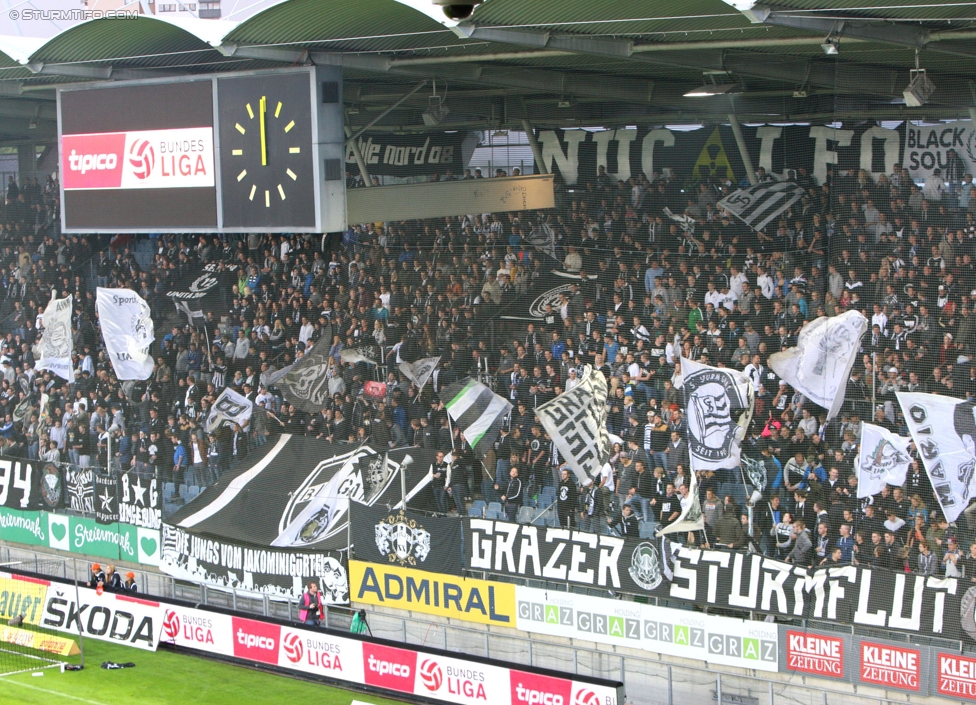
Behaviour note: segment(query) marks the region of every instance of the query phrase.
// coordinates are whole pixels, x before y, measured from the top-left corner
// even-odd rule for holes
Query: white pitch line
[[[104,703],[66,694],[20,682],[15,680],[11,680],[0,678],[0,682],[16,685],[27,688],[31,690],[37,691],[61,697],[67,699],[92,705],[105,705]]]

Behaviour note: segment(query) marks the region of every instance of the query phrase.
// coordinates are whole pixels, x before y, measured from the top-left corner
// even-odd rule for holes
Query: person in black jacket
[[[502,493],[501,500],[504,505],[506,514],[509,520],[513,522],[515,521],[519,505],[521,504],[522,484],[519,478],[519,470],[517,466],[512,466],[509,472],[509,480],[505,489]],[[496,481],[495,489],[501,491]]]
[[[560,475],[560,481],[557,490],[557,514],[559,519],[560,527],[566,529],[571,528],[578,504],[579,492],[574,478],[572,477],[569,469],[563,468]]]

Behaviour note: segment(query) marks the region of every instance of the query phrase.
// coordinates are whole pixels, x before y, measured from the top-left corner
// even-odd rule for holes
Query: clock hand
[[[259,103],[260,132],[261,154],[262,166],[267,166],[267,151],[266,128],[266,119],[267,101],[266,96],[262,96]]]

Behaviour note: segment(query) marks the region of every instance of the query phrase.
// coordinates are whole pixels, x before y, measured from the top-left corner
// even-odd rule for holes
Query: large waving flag
[[[925,467],[935,494],[948,522],[954,522],[967,507],[976,494],[976,403],[938,395],[915,393],[896,393],[911,434]]]
[[[494,393],[485,385],[472,378],[465,378],[459,382],[448,386],[438,394],[444,403],[450,417],[460,429],[477,457],[483,458],[492,447],[512,406],[506,399]]]
[[[581,483],[596,475],[609,458],[611,449],[610,436],[607,429],[607,407],[608,385],[603,373],[587,365],[579,382],[576,386],[537,408],[536,415],[558,449],[560,457],[565,459]]]
[[[846,385],[857,356],[861,338],[867,329],[867,319],[857,311],[852,310],[835,317],[820,317],[804,325],[798,337],[797,346],[770,356],[769,363],[774,372],[809,399],[828,411],[828,420],[836,415],[842,407],[846,392]]]
[[[910,439],[895,435],[883,427],[863,422],[856,467],[858,478],[857,496],[861,498],[868,497],[881,492],[885,485],[900,487],[904,485],[908,467],[911,461],[908,450]]]
[[[99,323],[109,356],[119,380],[145,380],[151,376],[155,364],[149,352],[149,347],[154,340],[154,328],[150,308],[144,299],[131,290],[98,287],[96,299]]]
[[[741,442],[752,418],[754,407],[754,390],[750,378],[743,373],[732,369],[711,367],[682,357],[680,386],[684,392],[688,429],[689,456],[692,476],[699,470],[731,469],[740,465]]]
[[[71,323],[73,297],[69,295],[62,299],[52,299],[43,313],[43,334],[39,343],[39,358],[34,365],[36,370],[48,370],[71,383],[75,382],[74,366],[72,359],[72,336]]]

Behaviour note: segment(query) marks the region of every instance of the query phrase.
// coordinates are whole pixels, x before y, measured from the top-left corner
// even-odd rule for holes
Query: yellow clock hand
[[[267,166],[267,153],[266,130],[266,119],[267,101],[266,96],[262,96],[259,105],[260,131],[261,153],[262,166]]]

